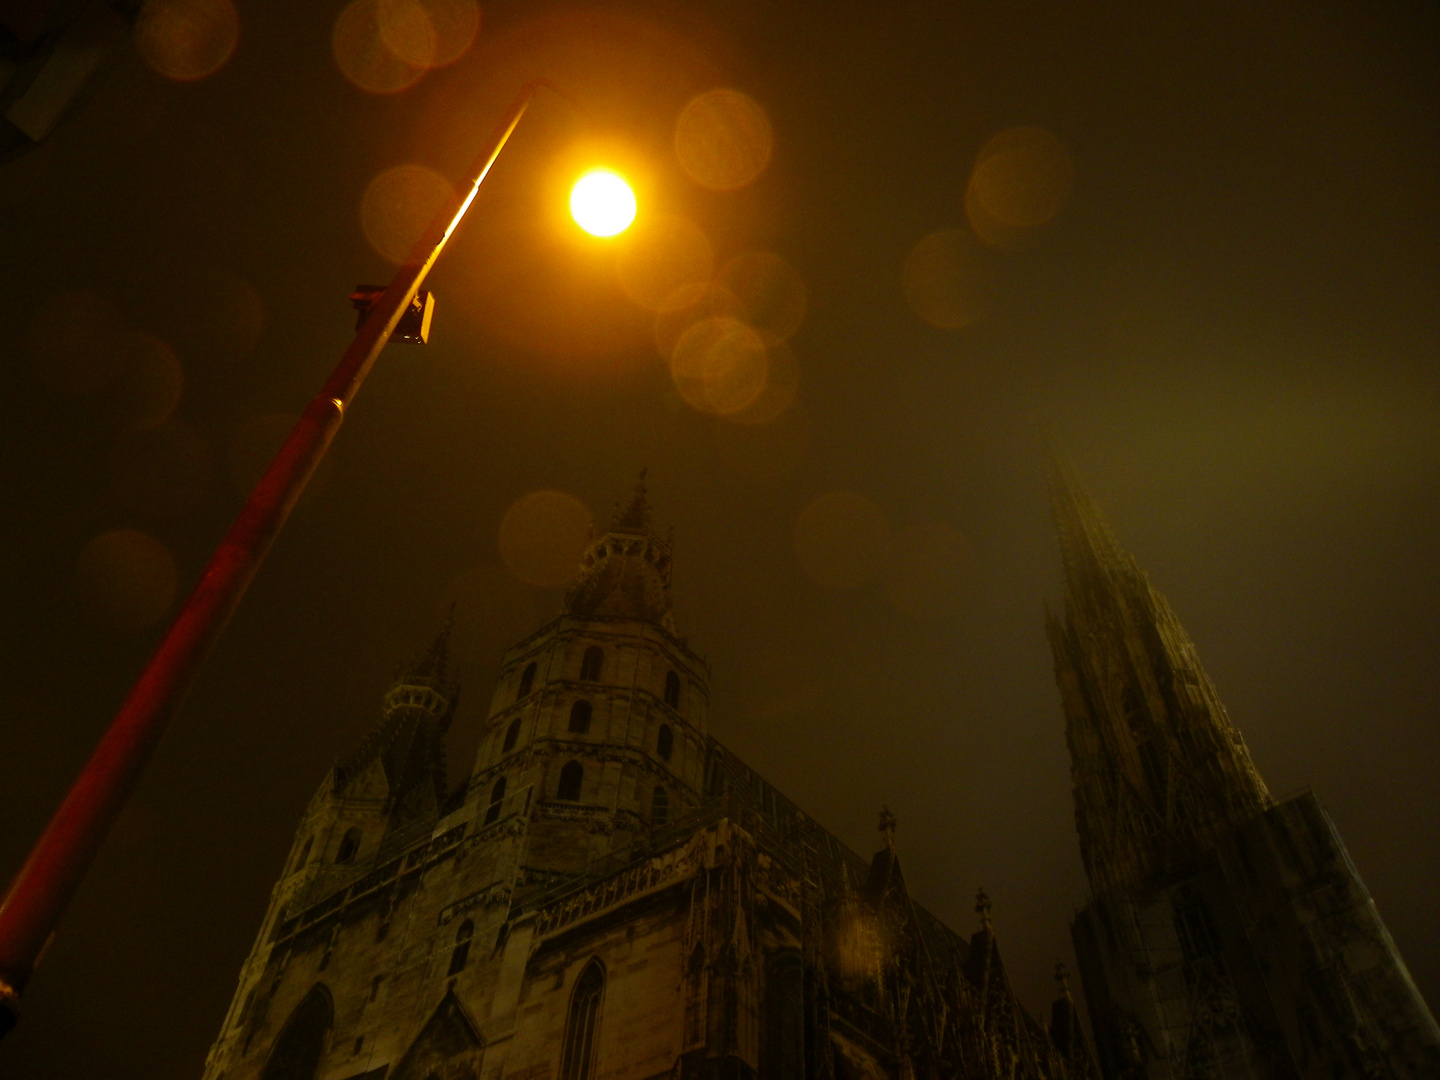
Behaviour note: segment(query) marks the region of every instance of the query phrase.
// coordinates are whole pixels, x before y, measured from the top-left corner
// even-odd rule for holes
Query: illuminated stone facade
[[[1268,792],[1177,619],[1166,602],[1118,545],[1072,476],[1060,469],[1054,483],[1054,508],[1068,583],[1063,614],[1048,619],[1071,756],[1077,832],[1093,895],[1072,926],[1101,1069],[1111,1080],[1323,1080],[1440,1077],[1440,1035],[1331,822],[1310,792],[1277,804]]]
[[[979,930],[963,939],[910,900],[894,847],[892,818],[882,817],[883,846],[867,861],[845,847],[708,735],[709,670],[677,634],[670,610],[670,548],[653,531],[643,489],[589,547],[560,617],[508,650],[473,772],[455,793],[444,790],[443,739],[456,701],[444,635],[397,679],[370,738],[327,777],[306,811],[206,1070],[206,1080],[626,1080],[703,1077],[742,1080],[1086,1080],[1093,1075],[1068,992],[1063,990],[1044,1025],[1025,1013],[1011,992],[982,896]]]

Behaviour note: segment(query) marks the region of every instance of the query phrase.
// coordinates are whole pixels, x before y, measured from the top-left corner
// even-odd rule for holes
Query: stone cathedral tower
[[[1440,1078],[1440,1035],[1329,818],[1311,792],[1278,803],[1271,797],[1174,612],[1114,539],[1072,475],[1057,468],[1052,496],[1067,585],[1063,614],[1048,616],[1048,629],[1067,726],[1077,831],[1093,898],[1074,920],[1073,933],[1101,1066],[1110,1080]]]
[[[205,1071],[206,1080],[1059,1080],[1094,1080],[1089,1053],[1064,986],[1043,1025],[1014,1000],[984,894],[976,932],[962,938],[912,901],[905,887],[892,816],[882,815],[883,847],[869,860],[845,847],[708,734],[709,668],[677,633],[671,609],[671,548],[653,530],[643,478],[634,498],[588,546],[559,616],[506,652],[473,771],[453,793],[445,788],[443,741],[458,700],[447,654],[447,632],[396,677],[371,735],[325,778],[306,811]]]

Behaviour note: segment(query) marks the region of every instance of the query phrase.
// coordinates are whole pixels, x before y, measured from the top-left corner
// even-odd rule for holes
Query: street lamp
[[[220,544],[106,732],[0,902],[0,1037],[15,1026],[21,992],[155,747],[183,700],[329,445],[359,387],[393,333],[422,341],[429,322],[430,300],[419,288],[468,210],[480,186],[529,105],[542,80],[525,87],[471,167],[470,180],[436,216],[384,290],[362,290],[351,297],[363,311],[356,336],[324,386],[304,411]],[[596,235],[615,235],[628,226],[635,213],[634,195],[617,175],[599,170],[583,176],[572,194],[572,211],[581,226]]]

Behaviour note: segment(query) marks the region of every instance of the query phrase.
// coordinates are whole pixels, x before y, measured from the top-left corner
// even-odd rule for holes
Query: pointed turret
[[[458,703],[459,687],[453,677],[448,647],[455,613],[453,607],[430,646],[402,665],[383,700],[382,716],[360,747],[335,769],[336,794],[347,795],[364,789],[383,798],[391,828],[434,815],[445,801],[447,781],[444,740]]]
[[[1052,476],[1052,506],[1067,579],[1063,616],[1047,610],[1047,626],[1067,722],[1077,825],[1083,856],[1092,887],[1098,892],[1154,880],[1213,846],[1214,840],[1273,804],[1240,735],[1228,717],[1185,632],[1166,601],[1119,545],[1068,465],[1056,464]]]
[[[568,614],[589,618],[641,619],[659,624],[674,633],[671,588],[671,545],[654,533],[645,480],[646,470],[642,470],[630,503],[617,509],[609,527],[591,541],[582,556],[580,573],[566,594],[565,607]]]

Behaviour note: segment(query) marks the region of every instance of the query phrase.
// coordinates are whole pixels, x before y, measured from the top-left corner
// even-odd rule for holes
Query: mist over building
[[[983,890],[975,902],[978,926],[957,933],[916,902],[907,891],[894,815],[880,811],[880,847],[870,858],[851,850],[709,734],[710,669],[678,632],[672,606],[672,543],[656,533],[644,483],[586,548],[559,615],[506,651],[473,770],[453,791],[446,786],[445,738],[459,695],[449,655],[450,624],[395,677],[369,736],[325,777],[305,813],[205,1072],[206,1080],[632,1080],[660,1077],[813,1080],[1187,1078],[1430,1077],[1440,1065],[1440,1037],[1337,834],[1312,793],[1274,801],[1172,611],[1114,539],[1073,477],[1059,469],[1052,497],[1068,587],[1063,612],[1048,617],[1072,761],[1077,832],[1092,894],[1073,927],[1097,1054],[1095,1058],[1061,964],[1057,997],[1039,1019],[1013,993]]]

